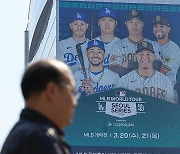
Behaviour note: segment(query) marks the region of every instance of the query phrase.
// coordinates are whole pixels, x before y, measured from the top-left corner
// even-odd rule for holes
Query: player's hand
[[[123,67],[128,68],[128,60],[124,60],[121,65]]]
[[[83,79],[82,82],[82,88],[81,89],[84,93],[85,91],[87,95],[94,94],[95,93],[94,88],[91,84],[91,83],[90,79]]]

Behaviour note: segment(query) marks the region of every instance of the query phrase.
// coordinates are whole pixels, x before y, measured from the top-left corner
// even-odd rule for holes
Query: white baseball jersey
[[[169,78],[161,73],[157,71],[150,77],[146,78],[138,74],[137,70],[134,70],[129,73],[125,75],[120,78],[119,87],[121,87],[130,90],[146,95],[150,96],[164,100],[175,103],[174,102],[173,87],[171,82]]]
[[[105,47],[105,52],[106,56],[104,60],[104,66],[105,68],[109,68],[110,62],[111,64],[111,59],[110,58],[113,54],[113,50],[112,49],[115,43],[120,44],[121,43],[121,39],[120,39],[116,37],[110,42],[108,43],[103,42]],[[102,41],[100,37],[100,36],[96,38],[95,39]]]
[[[81,69],[81,67],[77,53],[76,46],[78,43],[71,37],[69,38],[68,38],[59,42],[59,45],[58,43],[59,48],[57,52],[57,59],[62,61],[68,64],[72,70],[74,72],[80,69]],[[86,55],[86,51],[87,45],[89,40],[87,38],[86,42],[82,43],[81,47],[84,59],[85,68],[86,67],[90,66],[89,65],[89,63]]]
[[[118,84],[120,77],[119,79],[119,75],[106,68],[104,68],[104,69],[101,73],[97,74],[96,75],[92,73],[87,71],[88,78],[92,79],[91,80],[91,84],[94,88],[95,92],[98,93],[110,90],[116,88],[118,88],[119,82]],[[81,91],[82,83],[83,78],[84,80],[84,76],[82,72],[82,71],[76,71],[74,75],[76,83],[77,90]]]
[[[170,71],[166,74],[170,79],[173,85],[173,87],[176,83],[176,76],[178,69],[180,65],[180,49],[177,44],[170,40],[171,41],[169,41],[165,44],[161,46],[160,47],[160,57],[162,58],[162,62],[164,66],[165,67]]]
[[[113,49],[115,58],[111,58],[112,63],[110,64],[116,64],[121,65],[124,60],[128,61],[130,60],[136,62],[136,56],[135,56],[137,48],[137,44],[135,44],[127,38],[125,38],[121,40],[121,43],[118,43],[114,44],[114,45]],[[153,46],[155,52],[156,58],[156,59],[160,59],[159,54],[159,50],[160,46],[157,42],[149,40],[150,39],[144,38],[143,42],[144,41],[150,42]]]

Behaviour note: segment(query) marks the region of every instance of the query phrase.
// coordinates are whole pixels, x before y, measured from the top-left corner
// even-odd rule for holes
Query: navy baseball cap
[[[77,12],[72,16],[71,21],[72,22],[73,22],[77,20],[81,20],[86,22],[87,24],[88,20],[86,14],[81,12]]]
[[[115,19],[116,21],[117,19],[117,15],[115,11],[113,9],[109,8],[101,8],[98,13],[98,19],[102,18],[103,17],[111,17]]]
[[[143,50],[144,49],[146,49],[152,52],[153,53],[155,53],[153,47],[154,46],[150,43],[145,41],[140,42],[137,46],[137,48],[136,53],[137,53]]]
[[[143,15],[140,11],[136,10],[131,10],[130,12],[129,10],[126,16],[126,21],[131,20],[133,18],[137,18],[142,21],[145,21],[143,19]]]
[[[100,48],[105,51],[104,43],[101,41],[94,39],[95,40],[90,40],[88,43],[88,45],[87,50],[91,48],[91,47],[95,47],[95,46]]]
[[[152,25],[160,24],[165,25],[169,27],[170,25],[168,20],[165,16],[157,15],[153,18],[153,22]]]

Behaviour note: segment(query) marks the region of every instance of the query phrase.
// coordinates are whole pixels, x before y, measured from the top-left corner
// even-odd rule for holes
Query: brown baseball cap
[[[133,18],[137,18],[142,21],[145,21],[143,19],[143,15],[140,11],[136,10],[131,10],[130,12],[129,10],[126,16],[126,21],[131,20]]]
[[[153,18],[153,22],[152,25],[159,24],[165,25],[169,27],[170,25],[168,20],[165,16],[157,15]]]
[[[146,49],[152,52],[153,53],[155,53],[153,47],[154,46],[150,43],[145,41],[140,42],[137,46],[137,48],[136,53],[137,53],[143,50],[144,49]]]

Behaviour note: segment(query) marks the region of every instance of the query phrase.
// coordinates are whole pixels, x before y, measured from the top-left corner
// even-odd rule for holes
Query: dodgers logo
[[[78,13],[76,14],[78,19],[81,19],[81,15]]]
[[[105,12],[106,14],[110,14],[110,10],[107,8],[105,8]]]
[[[77,63],[78,56],[71,53],[66,53],[64,56],[64,62],[70,65],[71,66],[78,64]]]

